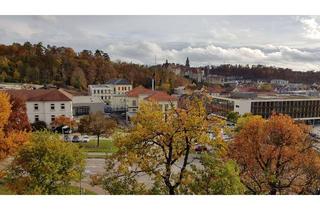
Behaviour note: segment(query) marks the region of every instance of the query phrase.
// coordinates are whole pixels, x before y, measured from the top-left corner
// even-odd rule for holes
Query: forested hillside
[[[317,83],[320,81],[320,72],[312,71],[305,72],[299,71],[294,71],[290,69],[286,68],[282,68],[270,66],[258,65],[251,65],[253,66],[245,65],[236,65],[224,64],[226,65],[212,66],[209,71],[211,74],[215,74],[227,76],[241,76],[248,79],[262,79],[266,80],[277,79],[283,79],[291,81],[289,82],[306,83],[310,83],[308,84]]]
[[[42,43],[34,44],[27,42],[23,44],[15,43],[11,45],[0,45],[0,82],[17,82],[41,84],[54,84],[61,87],[68,86],[72,86],[78,89],[82,90],[86,89],[88,84],[92,84],[103,83],[109,79],[114,78],[125,78],[132,82],[134,86],[139,85],[143,85],[147,87],[151,87],[151,79],[154,74],[153,70],[146,66],[131,63],[117,62],[111,61],[109,55],[105,52],[98,50],[94,52],[84,50],[79,53],[68,47],[43,46]],[[169,91],[174,87],[189,83],[186,79],[177,76],[163,69],[157,69],[156,77],[157,85],[161,89]]]

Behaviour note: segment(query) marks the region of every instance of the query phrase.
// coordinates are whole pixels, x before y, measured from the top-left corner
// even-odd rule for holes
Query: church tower
[[[185,66],[187,67],[191,67],[190,66],[189,58],[187,57]]]

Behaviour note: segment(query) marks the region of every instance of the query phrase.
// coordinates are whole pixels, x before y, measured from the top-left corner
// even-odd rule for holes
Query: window
[[[96,90],[94,90],[94,94],[96,94]]]
[[[76,107],[74,108],[75,112],[76,117],[77,116],[84,115],[88,115],[89,113],[89,107],[87,106],[79,106],[81,107]]]
[[[118,91],[120,91],[120,87],[118,87]]]
[[[127,87],[124,87],[125,91],[127,90]]]
[[[51,121],[52,123],[55,119],[55,115],[51,115]]]
[[[103,100],[103,96],[101,96],[102,101]]]
[[[236,108],[239,108],[239,105],[236,105]]]
[[[60,106],[61,110],[64,110],[65,108],[65,104],[63,102]]]
[[[100,90],[98,88],[97,93],[100,94]]]
[[[34,110],[38,110],[38,104],[34,104]]]
[[[39,115],[35,115],[35,122],[38,122],[39,120]]]
[[[165,111],[167,111],[169,107],[169,105],[167,104],[165,104]]]
[[[53,110],[55,109],[55,105],[53,104],[50,105],[52,111]]]

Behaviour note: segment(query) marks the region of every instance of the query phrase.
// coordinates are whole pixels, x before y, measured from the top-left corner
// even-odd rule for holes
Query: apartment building
[[[89,85],[88,88],[89,95],[92,96],[99,98],[104,101],[107,102],[111,100],[112,94],[112,87],[106,84],[99,84],[95,85]]]
[[[38,89],[36,90],[6,90],[7,93],[15,97],[23,99],[25,101],[28,118],[30,123],[33,123],[39,121],[44,121],[49,126],[54,121],[56,117],[60,116],[64,116],[72,118],[73,117],[72,104],[72,95],[60,89]]]
[[[132,84],[128,81],[124,79],[112,79],[103,84],[93,85],[89,85],[88,87],[89,95],[92,96],[97,97],[103,100],[110,107],[112,111],[125,111],[126,109],[126,93],[132,90]]]
[[[127,110],[126,114],[127,118],[128,119],[136,114],[139,108],[139,104],[143,101],[154,101],[158,103],[164,112],[169,109],[173,107],[173,108],[177,108],[178,100],[179,99],[174,96],[169,95],[165,92],[161,91],[156,91],[149,89],[145,88],[142,86],[138,86],[127,93],[127,99],[126,104]]]

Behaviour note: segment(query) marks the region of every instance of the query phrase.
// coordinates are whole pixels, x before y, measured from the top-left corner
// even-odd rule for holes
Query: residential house
[[[139,104],[143,101],[154,101],[158,103],[163,111],[165,111],[173,107],[177,107],[178,102],[178,98],[170,95],[165,92],[161,91],[156,91],[149,89],[145,88],[142,86],[138,86],[127,93],[127,98],[126,102],[127,112],[126,114],[128,119],[135,115],[137,112],[139,108]]]
[[[38,89],[36,90],[5,90],[8,94],[24,100],[26,104],[27,115],[30,123],[33,123],[39,121],[44,121],[49,126],[54,121],[56,117],[60,116],[64,116],[72,118],[73,117],[72,104],[72,95],[66,92],[61,89]]]

